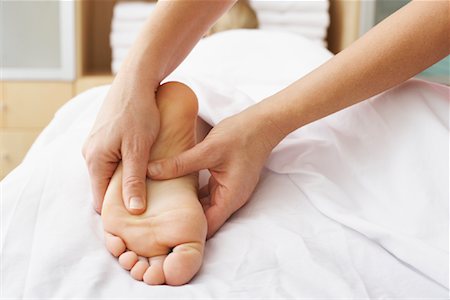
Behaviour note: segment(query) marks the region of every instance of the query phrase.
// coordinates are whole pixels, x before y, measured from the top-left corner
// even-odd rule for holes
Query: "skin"
[[[202,143],[179,155],[152,163],[148,168],[148,175],[156,179],[174,178],[202,169],[209,169],[212,175],[209,184],[211,200],[205,212],[208,224],[208,237],[212,236],[234,212],[247,202],[259,179],[259,174],[270,152],[287,134],[304,125],[359,102],[394,86],[413,76],[449,54],[449,1],[413,1],[378,25],[352,45],[309,74],[278,93],[234,116],[224,120],[215,126]],[[140,35],[113,84],[83,150],[87,163],[93,188],[96,209],[100,212],[102,200],[110,179],[120,160],[123,159],[123,199],[126,206],[132,214],[142,213],[146,208],[129,209],[129,200],[133,197],[145,198],[145,163],[149,158],[150,149],[158,133],[159,127],[159,117],[154,98],[154,92],[160,81],[178,65],[207,30],[235,1],[161,1]]]

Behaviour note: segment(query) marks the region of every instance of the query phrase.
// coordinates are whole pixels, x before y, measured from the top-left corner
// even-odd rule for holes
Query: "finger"
[[[147,166],[149,158],[150,149],[145,147],[133,145],[129,145],[122,148],[123,178],[122,176],[123,197],[124,203],[128,211],[133,214],[142,214],[146,209],[146,178]]]
[[[176,156],[169,158],[155,161],[150,163],[148,167],[148,175],[153,179],[168,179],[183,176],[212,166],[212,161],[207,154],[206,146],[202,143],[198,144],[192,148]]]
[[[213,192],[212,190],[211,206],[205,211],[205,215],[207,220],[208,228],[207,239],[211,238],[222,226],[235,210],[230,206],[231,202],[230,200],[233,196],[222,186],[217,186]]]
[[[103,200],[108,186],[115,169],[117,168],[117,163],[102,163],[97,160],[91,163],[88,163],[88,169],[91,183],[93,198],[93,205],[96,212],[100,214],[102,209]]]
[[[97,178],[91,175],[91,183],[93,195],[93,206],[95,210],[98,214],[101,214],[102,206],[105,193],[110,181],[110,180],[103,178]]]

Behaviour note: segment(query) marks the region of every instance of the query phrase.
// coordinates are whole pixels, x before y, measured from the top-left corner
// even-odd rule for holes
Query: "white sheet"
[[[100,218],[91,208],[90,184],[81,154],[81,147],[107,91],[107,86],[90,90],[76,97],[61,109],[33,146],[23,163],[2,181],[2,198],[1,217],[2,297],[73,298],[272,298],[447,298],[448,291],[448,183],[449,88],[416,80],[412,80],[377,97],[309,125],[293,133],[277,147],[268,162],[260,183],[250,202],[230,219],[217,235],[207,242],[205,261],[201,271],[190,284],[180,287],[157,286],[151,287],[131,279],[104,248]],[[229,73],[205,74],[214,70],[207,56],[204,61],[205,65],[194,63],[202,51],[195,51],[172,78],[184,81],[193,88],[199,98],[201,116],[213,124],[259,100],[261,95],[286,85],[286,81],[280,80],[267,87],[264,83],[283,67],[285,80],[299,72],[307,72],[314,66],[304,66],[312,61],[326,60],[330,56],[312,45],[304,44],[303,56],[287,57],[265,73],[240,70],[241,86],[237,89],[229,84],[233,76]],[[304,40],[289,41],[293,48],[301,46]],[[233,38],[240,38],[250,33],[235,33]]]

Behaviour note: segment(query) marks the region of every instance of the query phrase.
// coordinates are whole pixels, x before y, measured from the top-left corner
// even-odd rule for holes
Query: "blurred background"
[[[153,1],[142,2],[106,0],[48,1],[18,1],[0,0],[0,179],[18,165],[37,136],[52,118],[57,109],[74,96],[92,87],[111,83],[138,30],[155,5]],[[334,53],[339,52],[386,17],[410,1],[403,0],[361,0],[342,1],[338,0],[298,1],[240,1],[259,19],[255,26],[264,29],[276,29],[280,25],[319,43]],[[425,79],[449,85],[449,69],[450,61],[448,57],[417,76]],[[280,14],[273,14],[273,7],[286,8],[285,15],[292,10],[297,10],[287,27],[284,20],[279,18]],[[249,27],[237,23],[235,27]],[[245,21],[241,24],[255,24]]]

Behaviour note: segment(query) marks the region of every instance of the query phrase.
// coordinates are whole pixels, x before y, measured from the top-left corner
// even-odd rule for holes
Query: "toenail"
[[[156,176],[160,174],[161,172],[161,165],[157,163],[156,163],[149,165],[149,172],[151,176]]]
[[[132,197],[130,198],[129,207],[132,209],[142,209],[144,206],[144,204],[141,198],[139,197]]]

